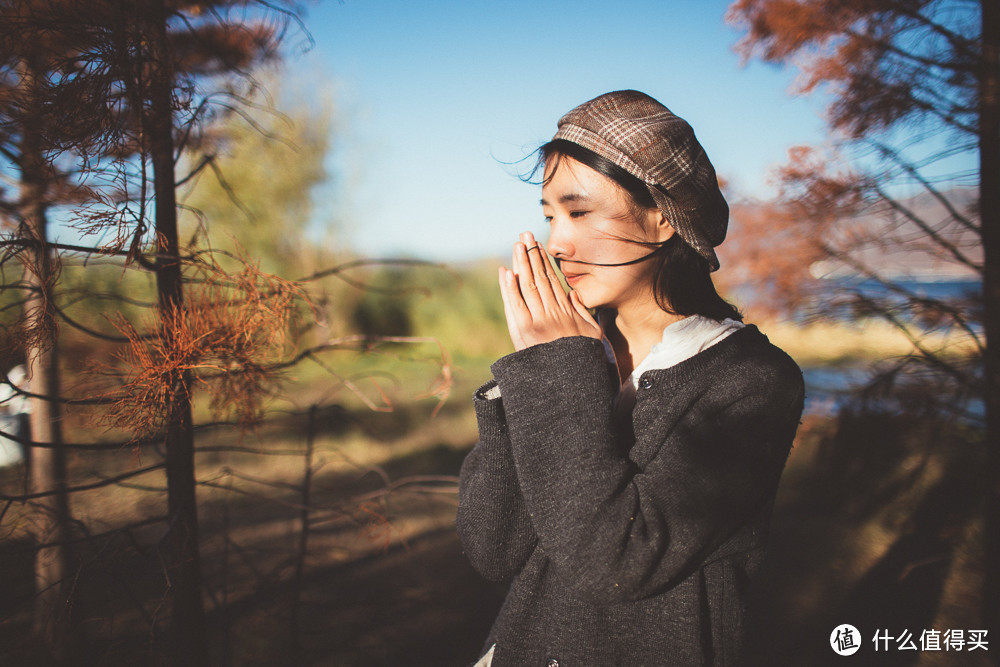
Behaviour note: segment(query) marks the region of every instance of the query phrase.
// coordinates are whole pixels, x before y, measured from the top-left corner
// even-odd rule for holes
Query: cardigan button
[[[646,376],[642,376],[639,381],[639,387],[642,389],[651,389],[654,383],[652,378]]]

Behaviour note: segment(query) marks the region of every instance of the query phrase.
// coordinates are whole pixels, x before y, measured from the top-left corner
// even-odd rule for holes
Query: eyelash
[[[590,211],[571,211],[568,216],[572,219],[577,219],[585,217]],[[551,224],[553,216],[544,216],[544,219],[547,224]]]

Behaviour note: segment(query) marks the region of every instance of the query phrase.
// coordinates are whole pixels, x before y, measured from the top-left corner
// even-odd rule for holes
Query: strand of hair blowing
[[[570,260],[555,258],[557,266],[561,268],[563,263],[581,264],[589,266],[610,267],[621,267],[633,265],[649,260],[661,251],[664,246],[661,242],[660,244],[654,244],[658,246],[657,249],[645,255],[633,260],[617,263],[607,263],[591,262],[583,260]]]

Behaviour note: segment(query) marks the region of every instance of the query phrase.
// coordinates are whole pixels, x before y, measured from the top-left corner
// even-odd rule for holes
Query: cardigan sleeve
[[[601,342],[578,336],[528,348],[501,359],[492,367],[503,394],[513,459],[524,500],[541,548],[569,588],[593,602],[609,603],[640,599],[667,589],[709,561],[713,553],[772,501],[802,408],[802,377],[794,363],[773,347],[788,363],[739,363],[727,377],[709,378],[694,376],[668,387],[648,383],[652,398],[640,395],[636,408],[636,445],[642,456],[629,458],[628,444],[617,442],[612,420],[615,386],[609,375]],[[651,378],[679,377],[668,369],[651,372]]]
[[[487,392],[497,384],[492,380],[477,391],[474,398],[480,440],[464,461],[460,472],[459,501],[456,525],[465,553],[476,570],[486,578],[495,581],[510,579],[521,569],[535,547],[537,541],[518,485],[501,398],[486,398]]]

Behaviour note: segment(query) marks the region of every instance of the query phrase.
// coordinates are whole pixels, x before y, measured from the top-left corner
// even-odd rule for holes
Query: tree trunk
[[[170,390],[165,440],[169,522],[168,561],[170,568],[170,595],[172,599],[170,663],[179,667],[195,667],[208,664],[200,566],[194,464],[194,444],[189,375],[176,372],[169,380]],[[170,322],[175,321],[173,314],[183,309],[183,288],[178,238],[172,108],[173,76],[166,32],[166,12],[163,0],[151,0],[150,5],[150,30],[147,36],[151,55],[146,131],[154,172],[157,292],[165,345],[169,349],[174,343]]]
[[[31,492],[51,494],[33,500],[33,518],[36,543],[34,630],[58,661],[67,656],[72,636],[72,595],[70,538],[70,516],[65,455],[62,444],[60,391],[55,311],[52,296],[54,282],[53,257],[47,242],[46,196],[51,172],[42,155],[39,132],[30,123],[39,116],[30,112],[21,131],[21,164],[20,203],[23,222],[22,237],[27,246],[25,250],[26,282],[30,291],[24,306],[25,325],[30,337],[26,352],[27,372],[30,379],[30,424],[32,445],[30,449]],[[40,69],[27,62],[24,70],[30,105],[34,100],[35,82],[43,75]]]
[[[980,85],[979,133],[980,175],[979,196],[984,256],[983,298],[986,345],[985,361],[986,441],[988,450],[986,529],[986,582],[984,598],[984,615],[990,637],[1000,637],[1000,4],[995,0],[982,0],[983,57]],[[996,654],[993,661],[1000,660]]]

